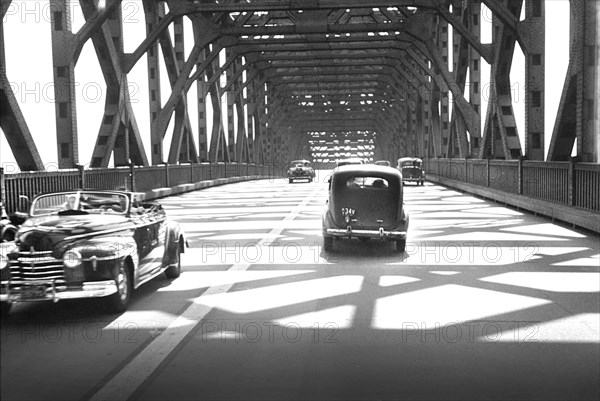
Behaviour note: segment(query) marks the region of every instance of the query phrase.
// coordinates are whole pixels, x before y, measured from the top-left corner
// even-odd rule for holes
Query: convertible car
[[[329,197],[322,218],[322,233],[324,241],[324,250],[328,252],[333,251],[334,240],[356,238],[366,241],[372,238],[376,238],[395,242],[397,251],[401,253],[405,251],[409,218],[404,208],[402,178],[398,170],[390,167],[371,165],[347,165],[334,170],[329,183]]]
[[[184,250],[184,234],[177,223],[168,219],[161,205],[157,203],[141,203],[136,193],[120,191],[100,191],[78,190],[74,191],[41,195],[35,198],[28,207],[28,217],[18,230],[14,249],[0,258],[0,306],[3,314],[7,314],[13,303],[45,300],[57,302],[62,299],[101,298],[111,312],[121,312],[126,309],[130,301],[132,291],[163,272],[169,278],[177,278],[180,274],[181,266],[180,255]]]
[[[336,160],[336,168],[341,167],[347,165],[352,165],[365,164],[365,160],[361,158],[355,157],[351,158],[349,158]]]

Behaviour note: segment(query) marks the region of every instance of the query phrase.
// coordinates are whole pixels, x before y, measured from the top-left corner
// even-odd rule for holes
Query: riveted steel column
[[[526,32],[527,44],[527,53],[525,57],[525,87],[526,93],[525,106],[525,155],[528,160],[544,160],[544,152],[545,98],[544,94],[545,82],[545,5],[543,0],[526,0],[526,19],[521,23]]]
[[[225,92],[226,100],[226,110],[227,116],[225,129],[227,134],[227,146],[231,160],[238,161],[238,158],[236,153],[235,138],[234,113],[234,107],[235,101],[234,94],[237,87],[234,83],[231,91]],[[235,64],[234,61],[226,71],[226,83],[227,85],[232,82],[235,73],[234,69]],[[235,52],[233,52],[231,47],[226,48],[226,63],[237,57],[236,56]]]
[[[468,84],[469,102],[473,107],[474,111],[481,116],[481,73],[480,69],[481,63],[481,56],[473,47],[469,47],[469,80]],[[481,2],[474,0],[469,4],[467,11],[469,22],[469,29],[475,40],[480,41],[481,35]],[[469,131],[470,137],[470,156],[479,156],[481,136],[481,118],[474,122],[478,125],[477,133]]]
[[[577,154],[581,161],[592,162],[598,162],[600,151],[598,113],[598,71],[600,62],[598,58],[600,53],[598,39],[598,1],[570,0],[570,36],[569,65],[548,153],[548,161],[565,161],[569,160],[574,143],[577,138]]]
[[[578,153],[581,157],[581,161],[597,163],[600,162],[600,116],[598,110],[600,106],[600,40],[598,36],[600,35],[600,25],[599,20],[600,6],[598,2],[590,1],[584,1],[585,13],[584,25],[583,70],[582,75],[583,81],[582,108],[582,123],[581,134],[578,138]]]
[[[50,7],[53,65],[55,105],[57,146],[58,156],[57,154],[59,168],[71,168],[78,163],[78,144],[74,70],[75,64],[73,60],[73,34],[71,30],[72,17],[70,4],[69,0],[50,0]]]
[[[198,142],[199,158],[201,162],[209,161],[208,147],[207,122],[207,114],[206,95],[208,92],[206,85],[204,74],[201,74],[200,78],[197,81],[197,93],[198,115]],[[209,49],[204,49],[201,54],[197,63],[196,68],[198,69],[202,68],[202,64],[206,59]]]
[[[150,121],[152,124],[161,108],[161,96],[160,73],[159,54],[158,43],[154,42],[148,49],[147,54],[148,83],[149,95],[149,103]],[[144,6],[147,36],[151,33],[160,19],[164,18],[164,4],[153,1],[144,0]],[[163,162],[163,140],[161,134],[155,131],[151,131],[151,161],[152,165],[157,165]]]
[[[440,103],[440,112],[439,116],[440,122],[440,129],[442,150],[442,154],[447,157],[451,157],[449,146],[451,142],[450,138],[449,91],[441,89],[439,89]],[[448,42],[449,38],[448,31],[448,25],[447,21],[440,17],[438,17],[437,28],[437,45],[442,56],[442,60],[446,67],[448,64],[448,59],[449,51]],[[435,73],[440,73],[436,69]]]

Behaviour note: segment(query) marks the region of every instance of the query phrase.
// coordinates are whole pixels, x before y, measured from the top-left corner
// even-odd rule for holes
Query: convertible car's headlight
[[[68,250],[63,256],[63,263],[66,267],[71,268],[75,268],[79,267],[82,263],[82,256],[78,251],[74,250]]]

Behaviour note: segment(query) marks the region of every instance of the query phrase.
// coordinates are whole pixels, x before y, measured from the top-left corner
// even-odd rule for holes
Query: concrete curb
[[[484,198],[489,199],[508,205],[549,217],[553,220],[558,220],[587,229],[596,233],[600,233],[600,214],[572,206],[564,205],[525,196],[506,192],[449,179],[431,174],[427,174],[427,180],[455,189],[476,195]]]
[[[145,200],[153,200],[179,194],[212,187],[217,186],[244,181],[260,180],[267,179],[271,179],[274,177],[255,175],[250,176],[242,176],[225,178],[221,178],[213,180],[202,181],[195,183],[183,184],[168,188],[158,188],[145,192]]]

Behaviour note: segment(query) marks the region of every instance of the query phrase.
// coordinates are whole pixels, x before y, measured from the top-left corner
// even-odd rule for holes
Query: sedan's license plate
[[[46,297],[46,286],[40,285],[30,285],[24,286],[21,290],[21,297],[23,300],[32,299],[38,299]]]

